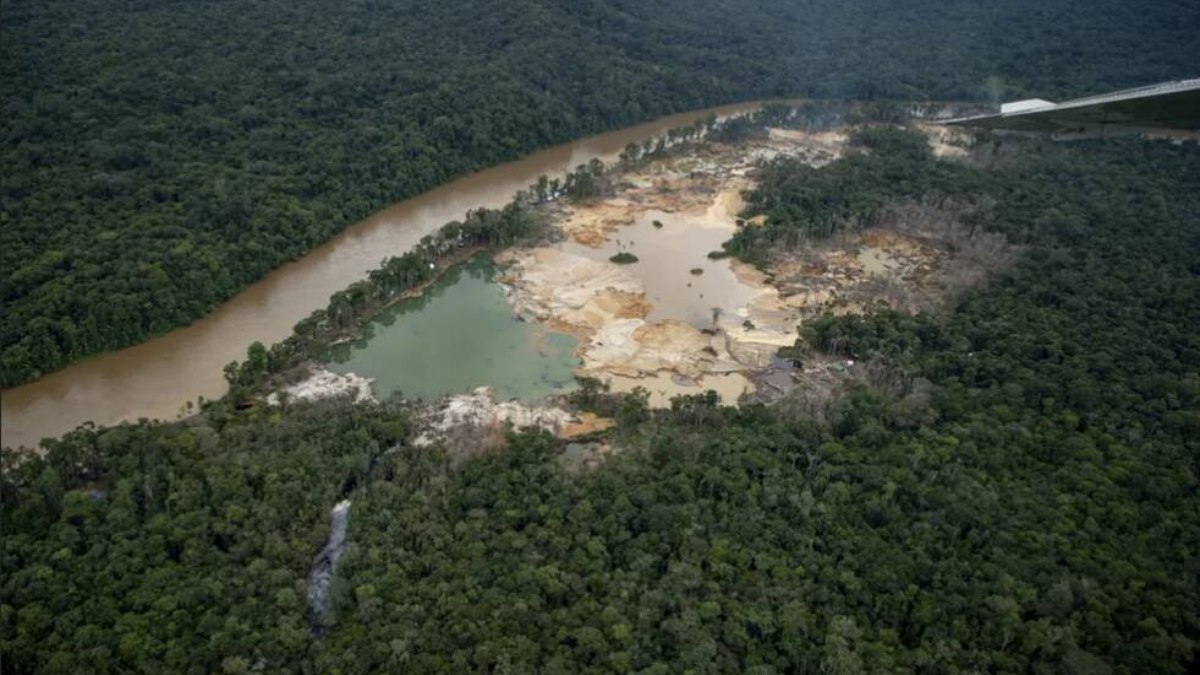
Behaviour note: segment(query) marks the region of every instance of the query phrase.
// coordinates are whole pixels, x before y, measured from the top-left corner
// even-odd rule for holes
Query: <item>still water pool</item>
[[[483,255],[449,271],[420,297],[404,300],[389,308],[369,322],[364,339],[332,349],[330,369],[373,378],[376,397],[384,398],[399,391],[407,399],[429,399],[467,391],[484,385],[494,388],[498,400],[517,399],[531,401],[568,390],[574,386],[573,371],[580,363],[574,355],[577,339],[516,318],[500,286],[492,280],[497,269]]]

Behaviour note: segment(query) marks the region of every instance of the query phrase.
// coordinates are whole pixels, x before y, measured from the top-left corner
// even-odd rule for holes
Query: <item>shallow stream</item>
[[[320,632],[329,607],[329,591],[337,564],[345,550],[345,539],[350,501],[344,500],[336,505],[331,511],[331,525],[330,534],[326,544],[316,558],[310,570],[308,580],[308,597],[312,620],[311,627],[315,634]]]

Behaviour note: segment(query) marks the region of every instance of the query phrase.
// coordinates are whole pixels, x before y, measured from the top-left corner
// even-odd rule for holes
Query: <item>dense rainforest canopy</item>
[[[738,100],[787,95],[815,97],[996,100],[1017,95],[1063,96],[1189,75],[1200,60],[1200,7],[1182,0],[1148,3],[1113,0],[894,1],[670,0],[359,1],[275,0],[202,2],[67,0],[13,0],[0,4],[0,166],[0,386],[15,385],[87,355],[135,343],[199,317],[238,290],[374,210],[472,170],[519,156],[541,146],[667,113]]]
[[[0,495],[5,517],[0,594],[0,654],[7,672],[428,672],[1049,673],[1134,675],[1194,672],[1198,663],[1200,526],[1200,260],[1200,147],[1134,140],[1063,145],[1034,141],[985,142],[967,163],[934,161],[915,134],[888,128],[863,132],[855,141],[870,150],[817,170],[783,160],[769,165],[749,204],[770,214],[762,234],[781,246],[797,245],[789,230],[819,235],[832,209],[848,227],[893,200],[971,199],[979,204],[971,223],[1026,246],[1021,262],[938,317],[880,310],[864,317],[827,317],[806,326],[803,347],[873,360],[908,384],[891,392],[867,382],[855,385],[827,424],[790,412],[788,406],[720,408],[707,396],[677,399],[672,411],[650,412],[636,395],[613,404],[619,425],[608,440],[623,450],[592,471],[576,474],[560,461],[561,443],[540,432],[513,435],[506,449],[466,460],[412,445],[413,421],[403,404],[321,404],[238,410],[227,400],[184,422],[79,430],[51,443],[45,458],[5,456]],[[305,574],[329,529],[328,509],[344,497],[352,500],[347,551],[334,576],[331,614],[317,622],[306,610]],[[879,182],[879,172],[901,172],[906,182]]]

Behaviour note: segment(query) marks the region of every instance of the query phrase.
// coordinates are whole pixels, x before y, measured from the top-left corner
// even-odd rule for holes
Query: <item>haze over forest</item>
[[[381,207],[557,143],[715,104],[789,98],[731,121],[700,114],[661,137],[632,141],[613,163],[586,162],[564,176],[544,176],[499,209],[470,206],[409,251],[379,250],[380,267],[331,296],[278,343],[237,345],[246,358],[225,367],[228,392],[174,420],[83,426],[34,448],[0,449],[0,673],[889,673],[1184,674],[1200,669],[1200,143],[1130,137],[1074,142],[947,131],[913,112],[974,109],[1025,96],[1058,99],[1200,74],[1200,6],[1188,1],[960,0],[541,0],[8,1],[0,8],[0,386],[13,387],[194,322],[287,261],[297,259]],[[556,372],[575,367],[573,381],[530,380],[546,399],[496,402],[486,391],[431,402],[410,398],[372,391],[370,380],[331,371],[331,350],[359,348],[446,298],[463,278],[491,323],[471,344],[493,362],[514,358],[526,335],[557,333]],[[685,293],[731,278],[740,314],[699,301],[701,320],[658,319],[652,265]],[[630,241],[706,228],[729,235],[695,264]],[[402,340],[453,340],[470,331],[451,306],[439,305],[445,335],[406,328]],[[684,394],[656,403],[648,389],[614,386],[623,375],[631,383],[662,381]],[[746,382],[739,398],[705,390],[718,376]],[[519,358],[548,358],[542,341]]]

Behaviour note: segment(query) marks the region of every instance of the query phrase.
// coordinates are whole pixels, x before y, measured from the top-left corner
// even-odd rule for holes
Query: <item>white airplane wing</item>
[[[1156,134],[1194,138],[1200,137],[1200,78],[1163,83],[1058,103],[1037,99],[1004,104],[1000,113],[949,120],[945,123],[951,125],[1010,131],[1052,134],[1055,138],[1066,139],[1103,137],[1135,133]]]

